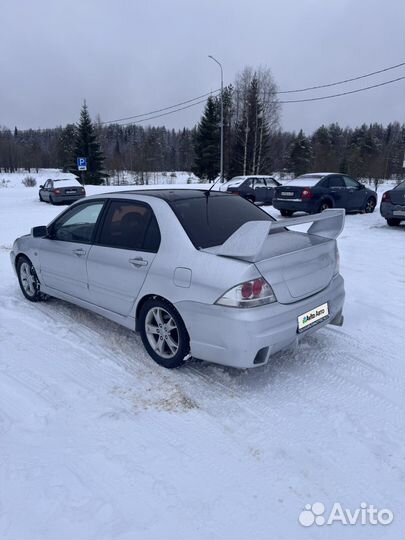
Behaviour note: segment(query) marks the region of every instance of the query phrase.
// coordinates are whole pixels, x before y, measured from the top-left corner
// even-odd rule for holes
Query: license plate
[[[281,192],[281,195],[284,196],[293,196],[294,194],[294,192]]]
[[[325,303],[303,314],[298,317],[298,332],[302,332],[307,329],[315,325],[328,318],[329,316],[328,304]]]
[[[401,210],[394,210],[393,213],[393,215],[398,216],[404,216],[405,218],[405,211]]]
[[[68,194],[75,194],[76,192],[76,190],[66,190],[65,193]]]

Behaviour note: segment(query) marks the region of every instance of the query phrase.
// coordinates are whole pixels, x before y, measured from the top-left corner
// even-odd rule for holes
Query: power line
[[[155,119],[179,112],[203,103],[207,100],[200,98],[205,98],[210,95],[217,95],[220,89],[213,90],[215,91],[208,92],[194,98],[166,107],[144,113],[102,122],[100,123],[103,125],[121,122],[126,120],[139,119],[131,122],[119,125],[125,126],[139,123]],[[278,94],[295,93],[334,86],[361,79],[397,68],[405,65],[405,62],[355,77],[332,83],[314,86],[301,89],[274,92]],[[405,77],[400,77],[395,79],[374,85],[346,92],[320,97],[292,100],[279,101],[280,104],[295,103],[324,100],[364,91],[381,86],[393,83],[405,78]],[[183,105],[188,105],[183,107]]]
[[[166,107],[145,113],[117,119],[108,121],[101,122],[101,124],[109,124],[141,117],[146,116],[164,111],[178,107],[192,102],[200,99],[204,97],[218,93],[221,89],[216,89],[218,90],[211,91],[191,99]],[[193,106],[202,102],[199,102],[189,106]],[[136,121],[132,123],[137,123]]]
[[[166,116],[180,111],[188,109],[196,105],[203,104],[201,103],[206,103],[206,99],[202,100],[183,107],[164,113],[154,116],[145,118],[132,122],[131,122],[124,124],[120,124],[120,126],[124,126],[124,127],[129,125],[136,124],[158,118]]]
[[[278,91],[274,93],[278,94],[295,93],[303,92],[311,90],[324,88],[342,84],[365,78],[381,73],[398,68],[405,65],[405,62],[398,64],[372,72],[359,76],[339,81],[331,83],[314,86],[301,89],[297,89],[284,91]]]
[[[279,103],[283,104],[290,103],[298,103],[316,101],[329,99],[346,95],[351,94],[362,92],[367,90],[386,85],[405,79],[405,76],[403,76],[398,78],[387,81],[377,84],[362,88],[354,90],[326,96],[311,98],[296,100],[280,101]]]

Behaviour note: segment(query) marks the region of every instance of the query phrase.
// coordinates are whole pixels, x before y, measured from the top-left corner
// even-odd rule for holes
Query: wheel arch
[[[166,298],[158,294],[147,294],[141,298],[138,302],[136,306],[135,315],[135,331],[139,331],[138,323],[139,321],[139,315],[141,310],[143,306],[148,300],[153,299],[157,299],[167,303],[171,306],[178,312],[177,308],[176,308],[172,302],[171,302]]]

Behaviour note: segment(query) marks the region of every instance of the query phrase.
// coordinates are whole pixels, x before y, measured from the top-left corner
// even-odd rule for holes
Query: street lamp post
[[[208,55],[208,57],[218,64],[220,68],[221,72],[221,122],[220,145],[220,183],[224,182],[223,156],[224,150],[224,129],[223,106],[223,71],[222,64],[215,58],[211,55]]]

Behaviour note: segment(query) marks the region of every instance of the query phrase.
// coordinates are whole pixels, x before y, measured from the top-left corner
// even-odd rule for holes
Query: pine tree
[[[312,152],[311,143],[309,139],[305,136],[301,129],[298,135],[292,145],[290,153],[290,170],[295,173],[296,176],[309,172],[310,170],[312,159]]]
[[[195,164],[192,170],[198,177],[210,180],[215,179],[219,172],[220,168],[220,130],[219,125],[220,117],[217,103],[211,95],[207,101],[202,118],[197,128],[194,142],[195,158]]]
[[[101,151],[95,132],[94,127],[89,114],[86,102],[85,101],[81,109],[80,120],[77,129],[77,134],[75,143],[74,154],[75,163],[71,172],[77,175],[80,175],[84,183],[101,184],[106,175],[102,171],[103,167],[104,157]],[[87,171],[78,172],[76,161],[78,157],[87,157]]]

